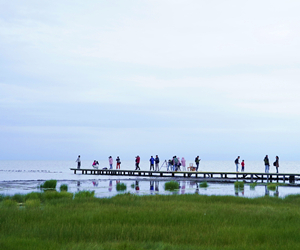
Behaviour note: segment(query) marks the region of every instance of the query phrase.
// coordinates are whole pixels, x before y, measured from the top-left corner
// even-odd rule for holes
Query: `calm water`
[[[164,190],[164,184],[171,179],[151,178],[153,179],[145,178],[127,177],[121,178],[117,176],[96,176],[75,174],[69,169],[76,167],[75,161],[0,161],[0,193],[8,195],[12,195],[16,193],[20,193],[24,194],[35,191],[40,191],[36,188],[46,180],[55,179],[58,181],[57,186],[58,191],[61,184],[67,184],[70,192],[75,192],[83,190],[95,190],[96,197],[110,197],[120,193],[116,191],[116,184],[120,182],[124,183],[128,186],[126,191],[140,195],[163,194],[173,194]],[[176,193],[180,194],[197,193],[204,195],[235,195],[249,197],[257,197],[266,195],[284,197],[290,194],[300,194],[300,187],[284,187],[280,186],[276,191],[269,191],[263,186],[257,185],[253,191],[247,184],[243,191],[236,191],[233,184],[209,183],[208,188],[199,188],[199,182],[179,179],[174,179],[179,182],[180,188]],[[228,172],[235,171],[235,166],[233,161],[202,161],[200,164],[200,171],[221,171]],[[299,173],[300,166],[300,162],[280,162],[280,172],[289,173]],[[264,172],[264,166],[263,161],[259,162],[251,161],[253,162],[246,162],[245,171],[258,172]],[[121,169],[134,169],[134,161],[122,161]],[[149,170],[149,163],[146,161],[142,161],[140,165],[141,170]],[[90,168],[93,161],[82,161],[82,168]],[[108,161],[99,161],[101,168],[108,167]],[[270,172],[275,173],[275,168],[271,166]],[[167,170],[164,166],[161,170]],[[189,163],[194,161],[186,161]]]

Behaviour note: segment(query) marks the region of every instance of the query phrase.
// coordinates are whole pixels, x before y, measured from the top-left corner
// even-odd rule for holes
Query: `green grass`
[[[172,191],[179,189],[179,183],[175,181],[168,181],[170,182],[166,182],[164,186],[165,188],[165,190]]]
[[[78,199],[79,198],[93,198],[95,193],[94,189],[93,191],[80,191],[75,193],[74,197]]]
[[[60,191],[66,191],[67,193],[68,189],[68,185],[66,184],[62,184],[60,187]]]
[[[201,182],[199,186],[202,188],[204,188],[208,187],[208,183],[205,181],[203,182]]]
[[[234,183],[234,187],[237,189],[244,189],[244,182],[242,181],[237,181],[235,182]]]
[[[42,185],[41,183],[40,188],[47,189],[55,189],[57,184],[57,180],[49,180],[45,181]]]
[[[39,199],[32,193],[33,199],[27,199],[24,206],[20,207],[11,197],[4,197],[0,203],[0,249],[45,250],[70,249],[74,250],[85,249],[89,250],[108,249],[173,249],[178,250],[215,249],[265,249],[299,249],[300,245],[299,231],[300,219],[300,195],[289,196],[284,199],[269,197],[264,197],[252,199],[228,196],[174,195],[137,196],[128,193],[109,198],[95,198],[82,195],[80,199],[65,197],[46,199],[44,195],[52,192],[43,192]]]
[[[272,191],[275,191],[277,186],[279,186],[277,184],[273,183],[269,183],[267,186],[268,189]]]
[[[249,184],[251,190],[254,190],[257,185],[257,183],[255,182],[251,183],[250,182],[250,186]]]
[[[117,191],[125,191],[127,188],[126,184],[124,183],[117,183],[116,188]]]

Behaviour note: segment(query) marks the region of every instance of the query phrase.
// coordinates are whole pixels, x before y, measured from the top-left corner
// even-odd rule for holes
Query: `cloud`
[[[49,158],[51,153],[42,153],[48,150],[59,156],[61,150],[78,141],[68,152],[80,150],[80,144],[85,148],[98,148],[107,152],[117,149],[131,154],[142,146],[147,150],[154,148],[171,152],[176,150],[188,153],[198,147],[209,156],[219,152],[235,152],[238,144],[246,153],[258,143],[275,148],[274,144],[293,145],[298,135],[300,103],[298,99],[299,88],[299,1],[272,1],[272,5],[267,1],[242,2],[238,1],[155,1],[97,2],[61,1],[45,2],[11,0],[0,4],[0,108],[2,135],[11,147],[20,150],[30,140],[31,149],[27,153],[34,157],[34,152],[41,146],[39,152]],[[286,152],[291,149],[280,148]]]

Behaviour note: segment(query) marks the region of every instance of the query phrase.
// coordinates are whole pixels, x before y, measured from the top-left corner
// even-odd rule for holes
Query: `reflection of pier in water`
[[[74,174],[79,173],[87,175],[99,175],[122,176],[149,177],[180,178],[195,178],[200,180],[213,181],[217,181],[230,182],[238,180],[248,181],[253,182],[265,182],[263,181],[272,182],[284,182],[295,183],[300,180],[300,174],[292,173],[262,173],[240,172],[207,172],[185,171],[154,171],[132,170],[121,170],[99,169],[83,169],[71,168],[70,170],[74,171]]]

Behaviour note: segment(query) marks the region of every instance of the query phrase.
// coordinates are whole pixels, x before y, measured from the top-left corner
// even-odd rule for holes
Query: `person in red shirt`
[[[244,167],[245,165],[244,160],[242,160],[241,165],[242,168],[241,171],[244,172]]]
[[[134,170],[140,170],[139,164],[140,162],[140,158],[141,157],[137,156],[135,161],[136,163],[136,169]]]

